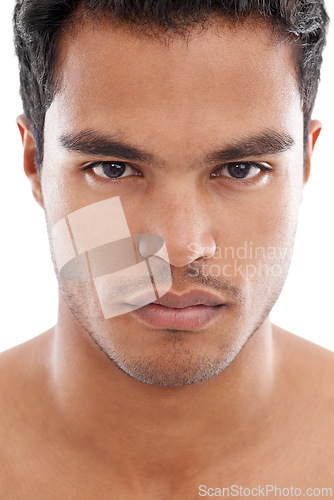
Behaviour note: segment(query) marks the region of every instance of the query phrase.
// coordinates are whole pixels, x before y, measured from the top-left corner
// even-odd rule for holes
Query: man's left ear
[[[311,159],[314,149],[315,144],[318,138],[322,128],[321,122],[317,120],[311,120],[308,133],[308,142],[306,150],[305,165],[304,184],[306,184],[308,180],[310,175],[311,165]]]

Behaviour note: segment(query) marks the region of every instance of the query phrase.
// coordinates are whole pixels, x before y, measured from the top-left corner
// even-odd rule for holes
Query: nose
[[[154,203],[148,214],[143,232],[157,234],[163,238],[167,249],[170,265],[177,267],[183,267],[199,259],[208,259],[214,255],[216,251],[216,243],[211,230],[209,217],[204,202],[199,202],[198,198],[182,192],[178,194],[175,191],[171,194],[160,198],[158,203]],[[140,253],[145,257],[152,253],[150,245],[146,245],[144,239],[140,246]]]

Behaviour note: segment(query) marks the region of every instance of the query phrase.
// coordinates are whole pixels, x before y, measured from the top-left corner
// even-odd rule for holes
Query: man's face
[[[256,329],[261,326],[281,291],[290,261],[303,185],[303,118],[293,56],[289,45],[272,42],[267,27],[240,27],[232,29],[217,23],[214,29],[194,31],[188,39],[175,38],[168,41],[133,33],[125,28],[87,23],[73,35],[65,36],[60,45],[59,72],[62,76],[60,89],[46,115],[44,160],[41,181],[52,253],[57,241],[52,240],[52,229],[59,220],[83,207],[111,198],[119,197],[131,234],[153,234],[163,237],[167,248],[172,276],[172,293],[179,295],[192,290],[210,293],[218,307],[210,308],[196,319],[187,313],[170,323],[149,313],[132,312],[107,319],[101,313],[93,283],[74,283],[59,277],[61,290],[74,316],[106,354],[124,371],[136,379],[163,385],[180,385],[207,379],[221,372],[235,357]],[[93,138],[94,134],[127,147],[109,155],[106,145]],[[93,145],[101,150],[93,155],[83,149]],[[107,213],[111,224],[118,224],[111,213]],[[140,153],[136,156],[129,152],[129,147]],[[81,151],[72,151],[74,141]],[[64,147],[64,136],[71,147]]]

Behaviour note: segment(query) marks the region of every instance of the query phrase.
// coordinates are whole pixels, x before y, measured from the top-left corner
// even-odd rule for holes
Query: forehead
[[[171,137],[177,130],[179,139],[186,140],[191,132],[194,137],[203,131],[210,136],[219,128],[219,135],[228,134],[237,127],[241,131],[248,132],[249,127],[260,128],[284,125],[298,109],[301,117],[301,107],[298,82],[293,52],[289,44],[273,40],[270,28],[265,25],[252,24],[228,26],[221,20],[206,29],[192,31],[187,38],[175,37],[164,39],[131,31],[123,26],[116,27],[106,22],[101,23],[87,22],[73,33],[69,30],[61,41],[59,62],[60,88],[47,115],[57,122],[61,130],[75,128],[80,123],[81,129],[92,128],[127,134],[144,134],[146,140],[152,131],[157,138],[162,130],[170,130]]]

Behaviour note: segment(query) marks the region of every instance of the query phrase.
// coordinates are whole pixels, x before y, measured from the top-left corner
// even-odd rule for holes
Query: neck
[[[145,464],[157,462],[186,467],[187,460],[194,462],[194,456],[198,457],[198,467],[205,467],[206,456],[211,462],[216,451],[227,455],[240,444],[252,444],[263,431],[263,417],[269,413],[270,403],[276,379],[271,326],[268,318],[255,333],[230,365],[223,372],[207,381],[181,387],[159,387],[136,381],[117,368],[78,324],[61,298],[60,300],[59,321],[54,333],[52,359],[53,374],[52,379],[57,408],[64,426],[73,441],[83,444],[89,442],[94,453],[99,453],[120,465],[124,458],[128,467],[131,462],[138,468],[145,467],[141,458],[145,455]],[[200,448],[201,454],[196,453]]]

